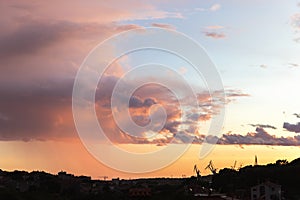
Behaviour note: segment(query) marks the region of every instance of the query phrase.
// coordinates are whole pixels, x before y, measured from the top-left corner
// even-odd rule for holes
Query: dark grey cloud
[[[56,83],[50,82],[47,84],[37,84],[36,86],[24,87],[6,89],[0,88],[0,110],[1,114],[0,121],[0,140],[21,140],[28,141],[33,139],[36,140],[61,139],[66,138],[66,139],[74,137],[76,133],[72,122],[71,105],[72,79],[71,81],[67,81]]]
[[[232,133],[225,134],[219,139],[218,144],[237,144],[244,145],[242,144],[248,145],[252,144],[259,145],[272,145],[293,146],[299,146],[300,144],[300,137],[297,136],[293,137],[277,137],[273,135],[271,135],[262,128],[257,127],[254,133],[252,132],[245,134],[247,135],[234,134],[230,134]]]
[[[248,124],[253,127],[267,128],[274,129],[278,129],[276,127],[271,125],[265,124]]]
[[[158,103],[154,100],[156,99],[149,98],[145,98],[147,99],[143,100],[136,96],[132,96],[130,99],[129,103],[129,107],[134,108],[149,107],[155,104],[156,104]]]
[[[294,115],[298,118],[300,118],[300,114],[296,113],[292,114]]]
[[[21,56],[25,54],[29,55],[54,42],[62,38],[62,32],[66,32],[70,27],[62,23],[56,24],[32,24],[20,27],[12,33],[8,33],[0,38],[0,52],[1,58],[9,58],[17,56]]]
[[[164,129],[165,129],[171,132],[172,133],[176,134],[178,131],[178,126],[182,123],[178,121],[170,121],[166,123],[164,127]]]
[[[296,124],[291,124],[287,122],[284,122],[283,127],[284,128],[288,131],[296,133],[300,133],[300,122],[299,122]]]
[[[103,37],[104,36],[109,34],[112,32],[120,32],[120,31],[132,28],[136,28],[139,26],[133,25],[121,25],[117,26],[113,23],[107,24],[88,23],[84,23],[65,21],[35,21],[25,18],[20,21],[20,25],[13,31],[2,34],[0,38],[0,53],[1,59],[8,59],[16,57],[24,56],[33,55],[46,48],[61,43],[66,40],[75,39],[85,40],[100,39],[99,36]]]

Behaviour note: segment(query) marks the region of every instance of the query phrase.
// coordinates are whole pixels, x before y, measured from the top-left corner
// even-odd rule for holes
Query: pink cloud
[[[156,27],[169,29],[174,30],[176,29],[173,25],[161,23],[152,23],[151,26]]]

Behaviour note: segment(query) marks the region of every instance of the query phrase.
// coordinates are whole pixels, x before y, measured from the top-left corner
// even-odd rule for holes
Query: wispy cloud
[[[294,38],[294,41],[298,43],[300,42],[300,37],[296,38]]]
[[[248,124],[253,127],[267,128],[274,129],[278,129],[276,127],[271,125],[265,124]]]
[[[300,14],[299,12],[294,14],[290,17],[290,23],[293,30],[296,36],[296,38],[294,38],[295,43],[296,42],[299,42],[300,40],[299,34],[300,32]],[[299,8],[299,3],[297,5]]]
[[[265,64],[261,64],[260,66],[259,64],[259,67],[265,69],[269,67]]]
[[[296,113],[292,114],[294,115],[298,118],[300,118],[300,114]]]
[[[294,68],[299,67],[299,64],[295,63],[288,63],[288,65],[290,68]]]
[[[299,32],[300,30],[300,13],[297,13],[291,16],[291,24],[294,29],[295,32]]]
[[[215,39],[222,39],[226,38],[226,35],[223,33],[213,32],[205,31],[204,34],[207,38],[208,37]]]
[[[215,39],[222,39],[226,37],[226,34],[222,31],[226,28],[224,26],[218,25],[212,25],[204,27],[203,32],[206,37],[209,37]]]
[[[208,8],[195,8],[196,11],[201,11],[201,12],[205,11],[209,11],[213,12],[217,11],[221,9],[221,4],[220,4],[217,3],[212,5]]]
[[[174,26],[170,24],[160,23],[152,23],[151,26],[156,27],[170,29],[174,30],[177,28],[175,27]]]
[[[210,11],[216,11],[221,9],[221,5],[219,4],[214,4],[210,7]]]

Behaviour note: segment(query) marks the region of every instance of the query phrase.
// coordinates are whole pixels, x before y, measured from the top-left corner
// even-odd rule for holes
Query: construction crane
[[[234,163],[232,167],[231,165],[231,169],[233,170],[236,170],[236,166],[237,162],[236,159]]]
[[[209,163],[205,169],[205,170],[210,169],[210,170],[213,174],[214,175],[215,175],[217,170],[214,166],[212,162],[212,161],[211,159]]]
[[[105,182],[107,178],[108,180],[108,176],[98,176],[98,178],[102,178]]]
[[[194,165],[194,170],[192,170],[196,173],[197,177],[197,179],[198,181],[201,177],[200,171],[197,166],[198,165]]]

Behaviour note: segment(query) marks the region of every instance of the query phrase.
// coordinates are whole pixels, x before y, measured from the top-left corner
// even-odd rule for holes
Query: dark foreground
[[[300,200],[300,158],[289,163],[284,160],[279,160],[275,163],[262,166],[247,166],[238,170],[224,168],[214,175],[204,177],[176,178],[160,178],[146,179],[126,180],[114,179],[109,181],[93,180],[89,177],[85,176],[75,176],[62,171],[55,175],[44,172],[35,171],[30,173],[23,171],[6,172],[0,170],[0,200],[45,200],[49,199],[66,200],[92,200],[107,199],[111,200],[118,199],[163,199],[165,200],[172,199],[240,199],[247,200],[253,198],[255,188],[265,183],[272,186],[272,190],[278,186],[280,190],[280,197],[274,196],[271,198],[278,199]]]

